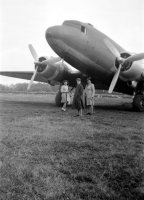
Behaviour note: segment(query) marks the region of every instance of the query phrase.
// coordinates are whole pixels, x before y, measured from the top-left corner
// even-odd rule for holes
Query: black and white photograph
[[[36,0],[0,0],[0,200],[144,200],[144,195],[144,0]]]

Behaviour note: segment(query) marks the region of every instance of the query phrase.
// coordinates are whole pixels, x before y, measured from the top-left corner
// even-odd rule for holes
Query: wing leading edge
[[[0,72],[0,75],[11,77],[16,78],[28,80],[31,80],[31,78],[33,74],[33,72],[21,71],[22,72],[18,71],[2,71],[4,72]],[[39,74],[37,74],[35,80],[35,81],[47,83],[47,79],[46,79],[42,76]]]

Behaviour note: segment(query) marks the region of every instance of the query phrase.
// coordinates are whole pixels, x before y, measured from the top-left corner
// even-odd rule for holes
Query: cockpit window
[[[75,21],[71,20],[67,20],[69,21],[64,21],[63,25],[65,26],[69,26],[77,29],[80,29],[80,22]]]
[[[93,25],[89,23],[88,24],[88,25],[93,27]]]
[[[82,25],[81,28],[81,32],[85,33],[86,35],[86,27]]]
[[[84,24],[78,21],[70,20],[66,21],[64,21],[63,24],[65,26],[69,26],[77,29],[83,33],[86,34],[86,30],[87,32],[86,27],[85,25],[84,27]]]

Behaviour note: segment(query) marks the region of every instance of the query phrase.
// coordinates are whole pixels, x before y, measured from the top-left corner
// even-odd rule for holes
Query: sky
[[[0,71],[33,71],[34,69],[33,59],[28,48],[28,44],[33,44],[39,56],[55,56],[54,52],[47,43],[45,37],[45,32],[48,27],[62,24],[64,20],[68,20],[72,19],[90,23],[94,25],[94,27],[106,34],[126,50],[137,53],[144,52],[144,0],[70,0],[0,0],[0,67]],[[14,84],[18,82],[24,82],[24,80],[17,79],[0,76],[0,84],[6,84],[4,85]]]

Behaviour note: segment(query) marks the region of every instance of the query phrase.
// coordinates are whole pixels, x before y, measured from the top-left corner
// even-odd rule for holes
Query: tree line
[[[28,83],[19,83],[15,84],[12,84],[8,86],[6,85],[0,84],[0,92],[27,92]],[[52,86],[48,84],[44,83],[34,83],[31,87],[30,92],[55,92],[57,91],[59,86]]]

